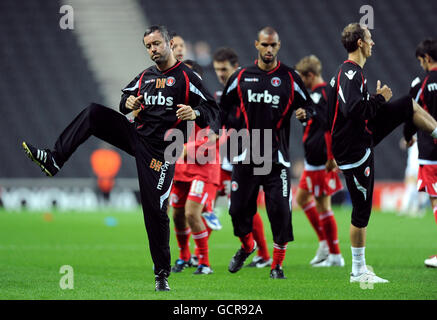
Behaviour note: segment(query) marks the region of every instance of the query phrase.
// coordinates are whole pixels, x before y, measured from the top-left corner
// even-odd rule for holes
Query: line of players
[[[322,79],[321,63],[316,56],[312,55],[300,60],[295,67],[305,87],[310,90],[311,118],[301,109],[296,111],[296,117],[300,115],[303,126],[303,142],[305,153],[305,168],[300,180],[297,193],[297,203],[305,212],[319,239],[319,246],[315,256],[310,263],[315,267],[344,266],[344,260],[341,255],[338,241],[337,226],[331,206],[331,195],[342,189],[337,166],[332,152],[331,131],[327,107],[327,83]],[[175,182],[171,192],[170,203],[174,208],[173,217],[180,254],[171,272],[180,272],[190,266],[198,266],[194,274],[209,274],[213,272],[210,266],[208,255],[208,239],[212,230],[220,230],[221,226],[213,210],[216,197],[225,194],[230,195],[232,166],[227,158],[219,160],[221,166],[213,164],[204,165],[180,163],[176,165]],[[246,239],[241,237],[242,247],[230,263],[229,271],[236,272],[241,268],[246,258],[257,248],[259,252],[248,266],[263,268],[271,265],[271,278],[285,278],[282,269],[286,246],[275,242],[273,262],[270,257],[264,234],[262,219],[257,212],[253,217],[252,231],[249,233],[254,239],[252,247]],[[437,114],[435,90],[432,85],[437,73],[437,52],[435,40],[425,40],[418,47],[416,55],[425,71],[430,72],[423,82],[417,78],[413,81],[411,95],[433,116]],[[419,148],[421,149],[420,174],[421,191],[429,193],[437,223],[437,192],[430,188],[436,179],[437,147],[429,148],[431,136],[419,129]],[[218,80],[230,93],[228,80],[235,74],[241,75],[237,54],[231,48],[221,48],[213,55],[213,62]],[[274,30],[264,29],[258,34],[256,46],[259,53],[259,59],[263,59],[263,49],[267,49],[265,57],[275,59],[280,47],[279,37]],[[184,60],[185,48],[183,37],[174,35],[174,56],[180,61]],[[230,124],[239,129],[243,120],[247,121],[240,108],[235,108],[226,115],[231,117]],[[208,140],[200,141],[188,141],[182,156],[186,158],[188,148],[197,148]],[[418,130],[410,121],[405,130],[407,141],[411,144],[412,131]],[[367,281],[384,282],[385,280],[368,273],[363,272]],[[433,256],[424,261],[428,267],[437,267],[437,256]],[[189,247],[189,238],[191,234],[196,244],[195,255],[191,254]],[[195,61],[184,61],[202,76],[202,71]],[[271,41],[272,35],[278,48],[262,42],[263,38]],[[272,70],[263,70],[256,60],[255,67],[270,75]],[[355,48],[367,58],[371,54],[360,48]],[[217,147],[227,138],[221,137],[217,141]],[[215,93],[215,97],[219,102],[222,92]],[[365,265],[360,267],[365,271]],[[276,67],[281,64],[278,60]]]
[[[186,145],[181,159],[176,164],[174,183],[170,198],[170,204],[173,208],[173,219],[180,253],[171,272],[180,272],[187,267],[193,266],[197,267],[195,274],[207,274],[212,273],[208,257],[208,239],[212,230],[220,230],[221,226],[213,210],[216,195],[230,195],[232,166],[226,157],[220,160],[220,164],[186,164],[187,148],[197,148],[208,140],[206,139],[202,141],[189,141]],[[320,241],[316,256],[309,262],[316,267],[345,266],[339,250],[336,222],[330,205],[330,196],[342,188],[330,147],[330,135],[325,123],[315,118],[303,122],[304,128],[303,141],[307,159],[304,173],[299,184],[297,199],[298,203],[304,210]],[[325,89],[326,85],[321,76],[321,63],[314,55],[301,60],[296,67],[302,78],[306,88],[311,89],[311,96],[322,115],[326,115],[326,96]],[[237,55],[232,48],[219,48],[213,56],[213,64],[219,82],[225,86],[230,76],[240,69]],[[248,266],[261,268],[272,265],[265,237],[262,219],[258,212],[254,215],[252,232],[257,245],[258,253]],[[201,67],[192,60],[184,60],[186,52],[184,41],[180,35],[173,34],[174,45],[172,49],[177,60],[183,61],[199,75],[204,76]],[[234,116],[234,127],[240,126],[241,114],[240,109],[236,108]],[[191,254],[189,246],[190,235],[192,235],[196,246],[195,254]],[[216,91],[215,98],[219,101],[223,91]],[[223,143],[226,137],[221,137],[217,144]]]

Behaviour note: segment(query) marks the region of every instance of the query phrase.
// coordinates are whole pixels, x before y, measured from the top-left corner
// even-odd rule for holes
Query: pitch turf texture
[[[228,263],[240,245],[238,239],[233,236],[230,218],[224,213],[220,215],[223,229],[212,234],[210,240],[210,260],[214,275],[193,275],[194,268],[185,269],[182,273],[171,274],[169,281],[172,291],[154,293],[154,278],[141,209],[131,212],[119,212],[108,210],[97,212],[53,212],[49,215],[42,212],[8,212],[0,209],[0,299],[77,299],[216,300],[248,300],[355,299],[437,299],[437,269],[426,268],[423,262],[429,255],[437,253],[437,231],[432,213],[428,211],[424,218],[408,218],[385,212],[373,212],[368,230],[366,254],[367,264],[372,266],[378,275],[390,280],[390,284],[377,284],[372,288],[361,288],[359,283],[350,284],[351,256],[348,237],[350,218],[350,208],[334,208],[338,225],[340,246],[347,265],[343,268],[313,268],[309,264],[317,249],[317,238],[303,212],[296,209],[293,213],[295,241],[289,244],[283,268],[288,280],[274,280],[269,278],[269,268],[244,268],[234,275],[228,272]],[[62,290],[59,285],[62,275],[59,268],[64,265],[72,265],[74,273],[74,290]],[[178,256],[177,242],[171,224],[171,242],[172,264]],[[270,228],[265,212],[262,212],[270,252],[273,244]]]

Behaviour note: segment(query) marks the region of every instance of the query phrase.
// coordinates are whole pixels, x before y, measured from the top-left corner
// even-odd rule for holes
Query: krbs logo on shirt
[[[277,77],[273,77],[271,80],[271,82],[272,86],[277,87],[279,87],[281,84],[281,79]]]
[[[248,96],[248,102],[268,103],[271,103],[275,105],[279,104],[280,100],[280,96],[278,95],[272,95],[266,90],[265,89],[263,93],[259,93],[253,92],[250,88],[247,92]]]

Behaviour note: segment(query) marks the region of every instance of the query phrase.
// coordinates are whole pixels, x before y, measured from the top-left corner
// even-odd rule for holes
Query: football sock
[[[352,255],[352,275],[357,276],[363,273],[368,270],[367,269],[365,259],[365,247],[351,247]]]
[[[319,242],[327,239],[326,238],[321,222],[320,224],[320,222],[319,215],[316,209],[316,206],[314,201],[310,201],[310,202],[306,204],[303,208],[304,211],[307,217],[315,231],[319,239]]]
[[[283,260],[284,262],[287,247],[287,243],[281,244],[274,243],[273,256],[273,261],[271,267],[272,271],[276,266],[276,265],[280,265],[282,268]]]
[[[329,249],[330,254],[339,254],[340,252],[338,237],[337,226],[333,211],[331,210],[330,210],[320,215],[320,221],[322,225]]]
[[[212,230],[207,224],[203,216],[202,219],[202,220],[207,230],[208,234],[208,239],[210,235],[211,234]]]
[[[253,228],[252,232],[254,240],[256,241],[258,246],[258,250],[257,255],[261,257],[262,257],[263,260],[268,260],[271,258],[270,257],[265,237],[264,230],[263,222],[261,217],[259,213],[257,212],[254,217],[253,220]]]
[[[189,247],[189,239],[191,234],[191,230],[189,227],[183,230],[177,230],[175,227],[175,231],[179,249],[180,250],[179,254],[179,258],[185,261],[189,260],[191,256],[191,253]]]
[[[248,253],[252,251],[254,247],[255,244],[254,239],[252,232],[251,232],[246,235],[242,237],[239,237],[242,244],[242,249],[243,247],[244,251]]]
[[[197,233],[193,232],[192,236],[196,244],[197,250],[196,249],[197,256],[199,260],[199,266],[200,264],[204,265],[209,266],[208,244],[208,233],[207,229]]]

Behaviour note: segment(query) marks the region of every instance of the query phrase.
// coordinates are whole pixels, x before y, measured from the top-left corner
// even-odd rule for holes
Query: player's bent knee
[[[108,108],[102,105],[95,103],[91,103],[86,109],[88,113],[88,117],[91,118],[98,118],[101,114],[101,113],[104,109],[108,109]]]
[[[370,216],[366,217],[360,217],[352,216],[351,223],[354,227],[359,228],[363,228],[367,227],[369,219]]]

